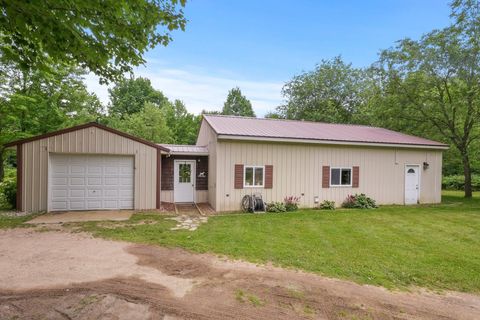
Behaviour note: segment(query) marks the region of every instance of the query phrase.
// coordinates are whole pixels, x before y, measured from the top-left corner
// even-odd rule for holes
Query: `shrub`
[[[325,200],[319,205],[319,209],[324,210],[335,210],[335,202],[333,201]]]
[[[272,212],[276,213],[281,212],[285,212],[287,211],[284,203],[280,202],[270,202],[272,203],[267,203],[266,207],[266,211],[268,212]]]
[[[284,198],[284,202],[286,210],[287,211],[294,211],[298,210],[298,205],[300,198],[295,196],[289,196]]]
[[[8,208],[8,209],[16,207],[16,174],[15,176],[16,170],[11,170],[6,170],[5,174],[4,179],[0,184],[0,207]]]
[[[366,195],[362,193],[362,194],[349,195],[344,201],[341,206],[345,208],[349,208],[368,209],[377,208],[376,201],[371,198],[367,197]]]
[[[464,176],[462,175],[453,175],[449,176],[444,176],[442,180],[442,189],[451,190],[464,190]],[[480,175],[472,175],[472,187],[473,191],[480,191]]]

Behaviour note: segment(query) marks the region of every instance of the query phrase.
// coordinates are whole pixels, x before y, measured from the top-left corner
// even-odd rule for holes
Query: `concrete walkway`
[[[37,217],[25,223],[34,224],[51,224],[73,222],[98,221],[121,221],[128,220],[132,215],[135,211],[127,210],[114,210],[110,211],[75,211],[56,213],[48,213]]]

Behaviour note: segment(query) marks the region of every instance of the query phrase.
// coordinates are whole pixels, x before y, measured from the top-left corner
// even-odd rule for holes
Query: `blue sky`
[[[316,63],[340,54],[347,62],[359,67],[367,66],[376,60],[379,51],[394,45],[395,41],[406,37],[417,38],[433,29],[449,25],[449,0],[384,0],[300,1],[240,0],[236,1],[190,0],[184,10],[188,23],[185,32],[177,31],[172,32],[174,40],[168,47],[157,47],[146,54],[147,65],[135,69],[135,75],[150,78],[154,87],[164,92],[169,98],[183,100],[190,112],[199,113],[202,109],[220,110],[230,87],[239,86],[252,103],[257,115],[261,116],[282,103],[281,89],[284,83],[300,72],[313,69]],[[108,99],[107,88],[99,85],[94,76],[89,76],[86,83],[105,103]]]

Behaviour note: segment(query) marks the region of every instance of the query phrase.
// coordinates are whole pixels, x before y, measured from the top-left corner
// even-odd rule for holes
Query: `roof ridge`
[[[211,117],[231,118],[242,119],[260,120],[269,121],[277,121],[290,122],[307,123],[320,124],[329,125],[348,126],[363,127],[380,129],[392,131],[397,132],[393,130],[371,125],[356,124],[350,123],[333,123],[320,121],[308,120],[287,119],[279,118],[252,117],[232,115],[210,114],[205,114],[202,116]]]

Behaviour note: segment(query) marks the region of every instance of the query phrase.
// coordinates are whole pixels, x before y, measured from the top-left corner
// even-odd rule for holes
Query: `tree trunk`
[[[2,182],[4,178],[4,161],[3,157],[5,148],[0,148],[0,182]]]
[[[465,153],[462,153],[462,159],[464,170],[464,177],[465,181],[464,188],[465,198],[471,198],[472,196],[472,176],[470,162],[469,157],[467,152],[463,152]]]

